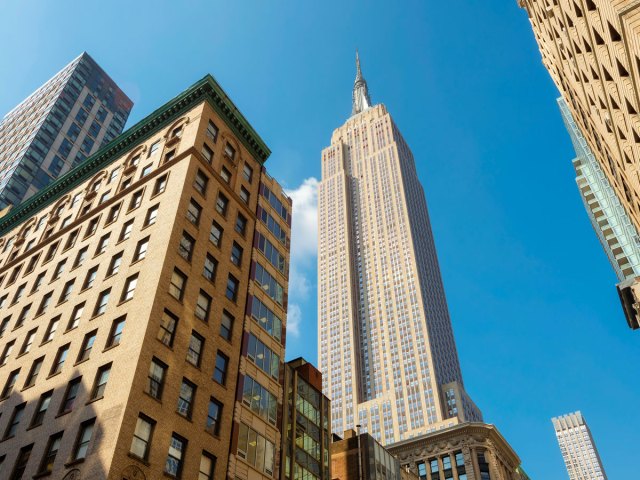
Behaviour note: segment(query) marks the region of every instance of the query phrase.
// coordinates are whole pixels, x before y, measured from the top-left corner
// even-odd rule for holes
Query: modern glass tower
[[[356,56],[357,73],[352,96],[352,114],[345,124],[334,131],[330,146],[322,151],[322,178],[319,188],[318,305],[319,330],[318,348],[324,388],[332,403],[332,432],[339,434],[358,425],[383,444],[393,443],[465,421],[481,421],[481,413],[465,392],[423,190],[418,178],[412,153],[384,105],[373,105]]]
[[[557,438],[570,480],[608,480],[589,428],[582,414],[578,411],[552,419]]]
[[[80,55],[11,111],[0,122],[0,210],[19,204],[82,161],[122,132],[133,103],[86,52]]]

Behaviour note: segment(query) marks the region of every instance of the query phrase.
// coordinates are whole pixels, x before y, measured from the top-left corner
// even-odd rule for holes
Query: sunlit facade
[[[412,153],[384,105],[372,105],[358,59],[351,118],[333,133],[330,146],[322,151],[322,179],[319,186],[318,305],[319,330],[318,348],[325,393],[332,401],[332,431],[338,435],[359,425],[384,445],[465,421],[482,419],[481,413],[465,392],[423,190],[418,178]]]

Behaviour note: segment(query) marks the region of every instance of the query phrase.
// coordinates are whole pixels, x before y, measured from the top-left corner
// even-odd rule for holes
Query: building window
[[[42,285],[42,282],[44,282],[44,277],[46,276],[47,272],[43,272],[38,274],[38,275],[33,283],[33,287],[31,287],[31,293],[34,293],[38,291]]]
[[[226,143],[225,146],[224,150],[224,154],[227,158],[233,162],[234,160],[235,162],[235,155],[236,153],[234,148],[228,143]]]
[[[68,331],[77,328],[84,310],[85,302],[75,306],[69,321],[66,331]]]
[[[220,352],[217,352],[215,367],[213,378],[215,381],[222,385],[225,385],[229,359],[228,357]]]
[[[147,393],[153,397],[159,400],[161,399],[167,368],[167,366],[155,358],[151,361],[148,379]]]
[[[146,227],[155,224],[157,218],[158,210],[158,205],[156,205],[148,209],[145,219],[144,226]]]
[[[95,317],[104,314],[106,310],[110,295],[110,289],[107,289],[99,294],[98,300],[95,307],[93,315]]]
[[[43,476],[52,472],[56,457],[60,447],[61,442],[63,435],[63,431],[56,434],[51,436],[50,435],[45,452],[41,461],[39,469],[39,475]]]
[[[6,344],[2,354],[0,357],[0,366],[4,366],[6,364],[15,344],[15,340],[12,340]]]
[[[173,297],[180,301],[182,301],[183,298],[187,280],[187,277],[182,272],[175,268],[172,274],[169,292]]]
[[[196,367],[200,366],[201,357],[204,343],[204,338],[196,332],[192,331],[186,359],[187,361]]]
[[[219,434],[221,422],[223,406],[222,404],[212,397],[209,402],[208,413],[207,417],[206,430],[210,433],[217,436]]]
[[[104,393],[106,388],[110,373],[111,369],[111,364],[103,366],[99,368],[97,373],[93,389],[92,388],[91,400],[99,399],[104,397]]]
[[[191,199],[187,212],[186,218],[192,223],[197,226],[199,224],[202,208],[198,203]]]
[[[214,143],[216,143],[219,131],[218,128],[213,122],[209,121],[206,132],[207,137],[211,139]]]
[[[234,241],[232,246],[231,257],[231,259],[230,257],[232,263],[237,266],[241,266],[242,258],[243,254],[243,250],[238,243]]]
[[[250,192],[243,186],[241,186],[240,192],[240,196],[243,202],[247,204],[249,203],[250,196]]]
[[[42,299],[38,309],[36,313],[36,316],[40,316],[40,315],[44,314],[51,302],[51,299],[53,295],[53,292],[48,292]]]
[[[124,224],[121,231],[118,242],[121,242],[126,240],[130,238],[133,229],[133,225],[134,221],[130,220]]]
[[[238,213],[236,220],[235,229],[240,235],[244,236],[246,232],[247,220],[245,216],[240,213]]]
[[[14,327],[14,330],[20,328],[24,323],[25,322],[29,312],[31,308],[31,304],[29,304],[22,308],[21,312],[18,318]]]
[[[213,221],[210,233],[210,240],[215,246],[220,247],[221,245],[223,233],[223,229],[217,222]]]
[[[203,276],[212,282],[215,281],[215,277],[217,268],[217,262],[214,257],[209,254],[206,255],[203,272]]]
[[[165,154],[164,159],[164,163],[166,163],[172,160],[175,156],[176,151],[177,150],[173,149],[171,150]]]
[[[20,369],[16,369],[10,373],[4,386],[0,398],[4,399],[10,396],[13,391],[19,375]]]
[[[228,312],[225,309],[222,314],[221,320],[220,335],[225,339],[230,341],[232,336],[232,332],[234,320],[234,317]]]
[[[52,340],[53,340],[54,336],[59,324],[61,316],[59,314],[58,316],[51,319],[48,326],[43,339],[42,344],[44,344]]]
[[[144,167],[140,175],[140,177],[141,179],[149,175],[151,172],[153,168],[152,165],[148,165]]]
[[[66,264],[66,259],[64,259],[59,262],[56,267],[53,274],[52,281],[57,280],[62,274],[64,270],[64,268]]]
[[[146,461],[148,458],[152,436],[155,425],[155,421],[144,415],[140,414],[137,421],[130,448],[130,453],[139,458]]]
[[[34,361],[29,372],[24,388],[27,388],[31,386],[35,385],[38,375],[44,362],[44,357],[40,357]]]
[[[229,202],[227,197],[221,193],[219,193],[217,198],[216,205],[216,209],[222,216],[226,216],[226,214],[228,206],[228,202]]]
[[[115,320],[114,321],[111,327],[110,333],[107,342],[106,346],[107,348],[116,346],[120,344],[123,330],[126,322],[126,317],[123,316]]]
[[[256,282],[267,294],[271,298],[280,305],[283,305],[284,301],[284,288],[260,263],[256,263],[254,278]]]
[[[89,251],[89,247],[83,247],[83,248],[79,250],[75,260],[73,263],[73,268],[77,268],[82,265],[87,257],[87,252]],[[64,269],[64,263],[61,268]]]
[[[97,229],[99,221],[99,217],[96,217],[91,220],[88,225],[85,232],[84,238],[88,238],[89,237],[95,233]]]
[[[99,255],[105,252],[108,246],[110,234],[105,234],[107,235],[102,236],[99,242],[95,252],[95,256]]]
[[[95,418],[81,424],[76,444],[74,448],[72,457],[73,461],[80,460],[86,458],[88,449],[92,435],[95,422]]]
[[[164,344],[169,347],[172,347],[178,322],[178,318],[171,313],[165,309],[162,316],[161,320],[160,327],[157,338]]]
[[[68,354],[70,343],[60,347],[57,352],[55,359],[50,372],[50,376],[54,375],[60,372],[62,369]]]
[[[22,479],[31,455],[33,447],[33,443],[29,445],[21,448],[18,454],[14,468],[10,478],[13,480],[18,480]]]
[[[249,334],[247,353],[247,357],[262,370],[266,373],[270,375],[275,379],[279,379],[279,374],[280,360],[279,356],[275,353],[261,341],[252,334]]]
[[[253,170],[246,162],[243,167],[243,176],[246,181],[250,183],[252,182],[253,174]]]
[[[198,480],[213,480],[214,476],[214,472],[216,460],[216,457],[211,454],[207,452],[203,451],[201,458],[199,472]]]
[[[141,260],[145,258],[148,247],[150,237],[146,237],[138,242],[134,255],[133,260],[135,262]]]
[[[38,426],[42,424],[51,401],[53,394],[53,390],[49,390],[51,391],[46,392],[41,395],[35,412],[31,422],[30,427],[31,428]]]
[[[149,150],[148,157],[150,157],[157,152],[160,146],[160,142],[159,140],[152,143]]]
[[[195,240],[187,232],[183,231],[182,237],[179,245],[178,252],[186,261],[190,262],[193,252],[195,244]]]
[[[143,192],[142,190],[138,190],[132,195],[128,211],[129,211],[133,210],[137,208],[141,205],[143,197]]]
[[[255,413],[271,424],[275,425],[277,421],[277,397],[250,376],[245,374],[243,388],[243,402]]]
[[[64,251],[74,246],[79,236],[80,231],[81,230],[77,229],[75,231],[71,232],[67,238],[67,240],[64,247]]]
[[[26,337],[20,350],[19,355],[21,355],[25,354],[29,352],[34,341],[37,330],[37,328],[28,332]]]
[[[74,404],[79,392],[81,381],[81,377],[77,377],[69,382],[65,394],[63,401],[61,405],[59,415],[67,413],[72,411]]]
[[[87,273],[85,280],[82,287],[82,291],[92,287],[97,276],[98,269],[98,265],[90,269]]]
[[[127,279],[123,290],[121,298],[121,303],[132,299],[137,285],[138,278],[138,274],[135,274]]]
[[[236,302],[239,284],[239,282],[234,276],[230,275],[228,277],[226,290],[225,294],[227,298],[233,302]]]
[[[122,204],[118,204],[110,208],[107,218],[106,223],[107,224],[109,224],[117,220],[120,211],[121,205]]]
[[[206,196],[206,192],[208,185],[209,178],[200,170],[198,170],[196,174],[193,186],[202,196]]]
[[[154,186],[153,195],[157,195],[164,192],[166,189],[168,180],[168,176],[165,174],[157,179]]]
[[[210,164],[212,163],[213,155],[213,150],[205,144],[204,143],[202,150],[202,154],[206,161]]]
[[[249,464],[270,475],[273,475],[274,469],[274,463],[275,445],[252,429],[241,423],[239,430],[237,452],[238,456],[246,460]]]
[[[120,252],[115,255],[112,258],[110,262],[109,267],[107,271],[106,277],[109,277],[118,273],[120,265],[121,265],[123,254],[123,252]]]
[[[222,166],[221,169],[220,175],[224,181],[228,184],[230,184],[232,176],[231,172],[224,166]]]
[[[174,433],[173,432],[170,444],[167,458],[165,466],[165,473],[171,477],[180,478],[183,467],[185,450],[186,450],[187,440]]]
[[[195,397],[196,387],[193,383],[183,378],[179,394],[177,409],[178,414],[185,417],[189,419],[191,418],[192,411],[194,398]]]
[[[260,300],[256,297],[252,297],[251,302],[251,315],[253,319],[275,339],[280,343],[282,340],[282,322],[280,318]]]
[[[205,322],[208,322],[212,302],[212,298],[204,291],[200,290],[198,298],[195,309],[195,316],[199,319]]]
[[[91,351],[97,335],[97,330],[87,333],[84,338],[78,356],[76,363],[80,363],[89,359]]]

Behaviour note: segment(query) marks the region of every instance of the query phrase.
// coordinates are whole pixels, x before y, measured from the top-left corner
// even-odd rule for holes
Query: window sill
[[[89,405],[93,403],[103,399],[104,397],[104,395],[102,395],[102,396],[94,398],[91,399],[86,402],[85,405]]]
[[[77,459],[66,463],[63,465],[67,468],[68,468],[72,466],[78,465],[84,462],[85,462],[85,458],[80,458],[82,459]]]
[[[104,353],[113,349],[120,345],[120,343],[112,345],[105,347],[102,351],[102,353]]]
[[[32,478],[35,479],[43,478],[51,475],[52,473],[52,471],[48,471],[44,472],[41,472],[34,475],[33,476]]]
[[[148,461],[133,454],[129,452],[127,455],[130,458],[139,462],[148,467],[152,466],[151,465]]]

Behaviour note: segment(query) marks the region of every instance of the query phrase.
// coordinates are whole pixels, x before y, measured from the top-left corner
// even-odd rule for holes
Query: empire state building
[[[318,304],[319,331],[318,338],[319,363],[323,374],[323,390],[332,399],[332,430],[339,434],[358,425],[384,444],[391,444],[463,422],[482,421],[482,414],[465,392],[424,193],[418,178],[412,153],[384,104],[373,105],[356,55],[356,76],[352,98],[352,112],[346,123],[333,132],[330,145],[322,151],[322,178],[319,188]]]

